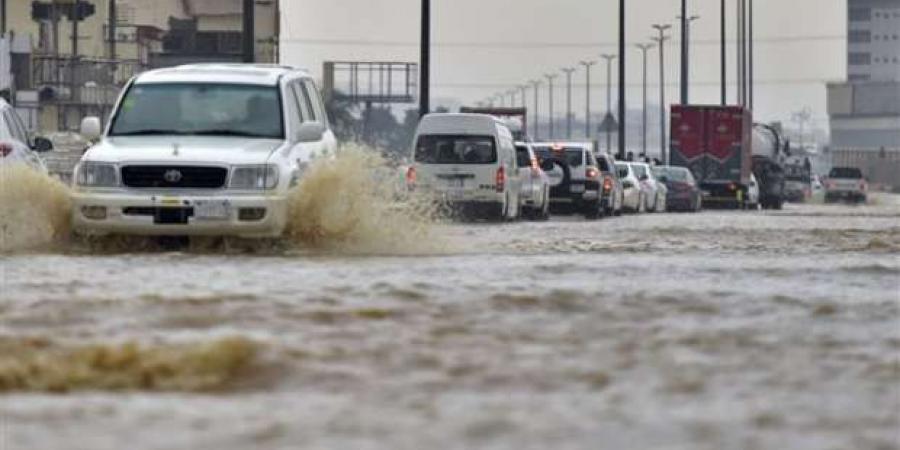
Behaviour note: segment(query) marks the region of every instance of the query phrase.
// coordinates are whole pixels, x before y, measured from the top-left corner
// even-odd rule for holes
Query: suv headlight
[[[270,164],[265,165],[245,166],[235,166],[232,171],[230,186],[231,189],[242,190],[270,190],[275,188],[278,184],[279,172],[278,166]]]
[[[77,167],[75,177],[76,184],[80,186],[93,187],[115,187],[119,185],[117,170],[115,164],[90,162],[84,162]]]

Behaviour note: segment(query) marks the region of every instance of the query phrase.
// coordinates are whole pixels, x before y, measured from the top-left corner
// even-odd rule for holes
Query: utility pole
[[[747,106],[746,87],[746,27],[745,19],[746,5],[746,0],[737,0],[738,6],[737,11],[738,35],[737,39],[738,53],[738,61],[737,65],[738,71],[738,103],[742,106]]]
[[[242,46],[243,62],[247,63],[251,63],[255,62],[255,0],[243,0],[243,28],[243,39]]]
[[[0,37],[5,37],[7,29],[7,7],[6,0],[0,0]]]
[[[721,105],[723,106],[727,105],[727,65],[726,26],[726,0],[721,0],[720,11],[720,58],[721,72],[720,76],[721,88]]]
[[[616,55],[610,54],[599,55],[606,61],[607,76],[606,81],[606,108],[607,114],[612,114],[611,91],[611,75],[612,77],[611,65],[612,61],[616,59]],[[611,132],[606,132],[607,150],[608,153],[612,154],[612,149]]]
[[[567,131],[566,133],[567,139],[572,140],[572,107],[571,109],[572,101],[572,79],[573,73],[577,70],[574,68],[563,68],[562,71],[566,76],[567,89],[566,110],[566,121]]]
[[[643,64],[642,81],[642,154],[641,152],[642,157],[647,157],[647,51],[653,47],[653,44],[637,44],[636,46],[642,53]]]
[[[554,92],[554,87],[553,83],[556,78],[558,78],[558,74],[546,74],[545,77],[548,81],[549,103],[549,113],[548,117],[549,127],[549,139],[552,140],[555,138],[554,127],[554,123],[555,119],[554,114],[554,100],[553,96]]]
[[[116,51],[116,37],[117,17],[116,0],[109,0],[108,16],[108,26],[107,24],[109,41],[108,45],[109,47],[108,56],[111,61],[115,61],[117,56]]]
[[[620,159],[624,159],[626,152],[626,80],[626,9],[626,0],[620,0],[619,5],[619,81],[619,97],[618,101],[619,119],[618,147]]]
[[[427,114],[430,110],[430,40],[431,36],[430,25],[431,20],[430,13],[430,0],[422,0],[421,7],[420,69],[420,95],[419,112],[420,118]]]
[[[688,59],[687,45],[688,37],[687,0],[681,0],[681,13],[680,17],[681,35],[681,104],[686,105],[689,103],[688,94],[688,82],[689,78]]]
[[[521,98],[521,105],[523,108],[527,108],[527,104],[526,93],[528,87],[527,83],[526,85],[521,85],[516,87],[520,90]]]
[[[666,120],[665,71],[665,56],[664,58],[665,42],[670,38],[664,34],[672,26],[667,24],[656,24],[652,27],[659,32],[659,37],[652,39],[657,43],[659,50],[659,82],[660,100],[659,105],[660,111],[660,158],[666,164],[668,164],[668,157],[666,149]]]
[[[585,127],[585,138],[590,140],[592,135],[590,126],[591,118],[591,100],[590,96],[591,88],[591,67],[597,64],[597,61],[581,61],[580,64],[585,68],[586,74],[586,104]]]
[[[517,89],[513,88],[506,92],[510,95],[510,107],[515,107],[516,101]]]
[[[539,141],[539,116],[538,112],[539,102],[539,89],[541,82],[540,80],[531,80],[530,83],[534,90],[534,117],[533,121],[534,127],[534,139]]]

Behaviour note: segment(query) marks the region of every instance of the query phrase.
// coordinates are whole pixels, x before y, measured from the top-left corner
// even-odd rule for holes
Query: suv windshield
[[[433,164],[491,164],[497,162],[497,153],[494,138],[489,136],[455,135],[423,135],[418,138],[415,153],[415,161],[420,163]]]
[[[585,151],[581,148],[574,148],[570,147],[564,148],[553,148],[543,147],[541,148],[536,148],[535,152],[539,159],[542,160],[554,158],[558,158],[565,161],[570,167],[579,167],[583,165],[585,160],[584,155]]]
[[[220,135],[283,139],[284,135],[279,92],[276,86],[239,85],[235,84],[162,83],[158,84],[138,84],[129,89],[117,112],[110,132],[110,136],[163,135]]]
[[[859,179],[863,178],[861,171],[857,168],[848,168],[836,167],[831,170],[829,176],[831,178]]]

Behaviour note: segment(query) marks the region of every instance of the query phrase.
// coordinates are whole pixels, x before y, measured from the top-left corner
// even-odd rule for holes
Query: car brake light
[[[496,173],[495,185],[496,183],[496,190],[499,194],[505,191],[506,177],[505,168],[501,166]]]
[[[604,192],[609,192],[611,191],[613,187],[613,183],[611,178],[607,176],[604,180],[603,187]]]
[[[409,167],[406,173],[406,182],[408,186],[408,187],[412,187],[416,184],[417,180],[417,175],[416,170],[414,166],[410,166],[412,167]]]
[[[0,157],[5,157],[12,153],[13,149],[11,145],[3,143],[0,143]]]
[[[586,169],[586,178],[591,179],[595,179],[599,178],[599,172],[596,168],[590,167]]]

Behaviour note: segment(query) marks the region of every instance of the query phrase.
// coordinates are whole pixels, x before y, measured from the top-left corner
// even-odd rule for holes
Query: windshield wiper
[[[195,131],[189,134],[204,136],[234,136],[239,137],[262,138],[273,138],[272,136],[263,134],[227,129],[212,129],[206,130]]]
[[[113,133],[112,136],[140,136],[163,135],[181,135],[185,134],[184,132],[175,130],[159,129],[146,129],[142,130],[138,130],[125,132]]]

